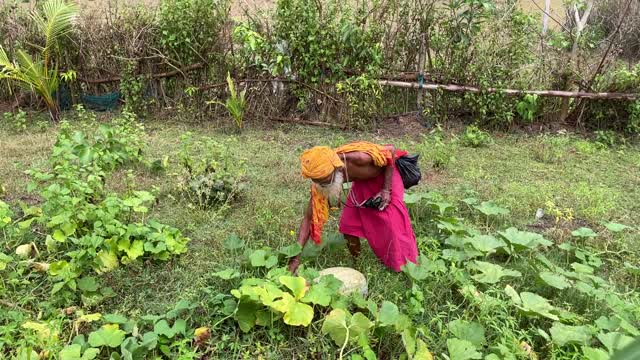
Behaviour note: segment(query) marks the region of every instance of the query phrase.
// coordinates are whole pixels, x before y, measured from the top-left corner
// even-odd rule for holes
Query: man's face
[[[322,179],[314,180],[318,192],[328,199],[332,200],[340,197],[342,190],[344,179],[343,172],[337,169],[330,175]]]

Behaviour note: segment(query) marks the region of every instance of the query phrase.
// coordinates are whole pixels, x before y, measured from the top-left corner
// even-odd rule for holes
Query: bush
[[[478,148],[487,146],[493,143],[493,140],[490,135],[486,132],[482,130],[475,125],[471,125],[466,127],[460,139],[461,144],[466,147]]]
[[[239,196],[244,187],[243,177],[246,171],[244,160],[235,158],[225,142],[220,142],[210,138],[204,138],[200,140],[194,140],[192,133],[188,132],[181,136],[181,147],[178,157],[184,171],[179,189],[180,193],[185,197],[190,204],[203,209],[224,206]],[[228,138],[226,142],[238,141],[233,138]]]

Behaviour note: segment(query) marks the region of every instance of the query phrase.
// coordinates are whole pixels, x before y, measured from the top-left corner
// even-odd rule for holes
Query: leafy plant
[[[224,205],[236,198],[242,191],[244,187],[243,176],[246,170],[244,160],[236,158],[225,144],[209,138],[194,141],[192,133],[186,133],[181,136],[181,146],[178,156],[180,163],[184,170],[179,187],[179,191],[186,196],[190,203],[201,208],[207,208]],[[237,141],[230,137],[227,142]]]
[[[225,107],[233,119],[239,131],[243,129],[243,120],[246,108],[246,98],[245,100],[246,88],[240,92],[236,91],[234,83],[229,73],[227,73],[227,82],[229,94],[230,95],[224,103],[217,101],[210,101],[207,103],[212,103],[219,104]]]
[[[460,139],[462,145],[468,147],[477,148],[487,146],[493,142],[491,136],[487,132],[483,131],[474,125],[471,125],[466,127]]]
[[[534,119],[537,110],[538,104],[538,95],[532,94],[528,94],[523,97],[523,99],[518,102],[516,106],[516,110],[522,119],[526,122],[531,123]]]
[[[35,92],[44,102],[53,121],[58,121],[60,110],[57,102],[53,95],[58,89],[60,77],[58,73],[59,63],[56,59],[56,52],[62,38],[71,32],[74,19],[77,13],[76,5],[67,3],[63,0],[46,0],[39,11],[32,14],[32,19],[44,40],[44,46],[37,46],[39,53],[33,56],[23,49],[16,50],[14,61],[10,60],[6,51],[0,44],[0,80],[7,80],[15,83],[27,90]]]

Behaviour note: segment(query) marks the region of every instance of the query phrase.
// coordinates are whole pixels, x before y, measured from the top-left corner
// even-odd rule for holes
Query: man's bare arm
[[[299,228],[297,241],[303,249],[310,236],[311,228],[312,207],[310,199],[305,210],[301,224]],[[300,262],[300,255],[297,255],[289,260],[289,272],[295,273]]]

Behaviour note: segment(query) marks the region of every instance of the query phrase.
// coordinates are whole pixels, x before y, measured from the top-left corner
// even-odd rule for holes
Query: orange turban
[[[306,178],[317,179],[321,179],[327,177],[333,173],[335,169],[343,166],[344,165],[335,151],[325,146],[317,146],[304,152],[300,158],[302,172],[302,176]]]

